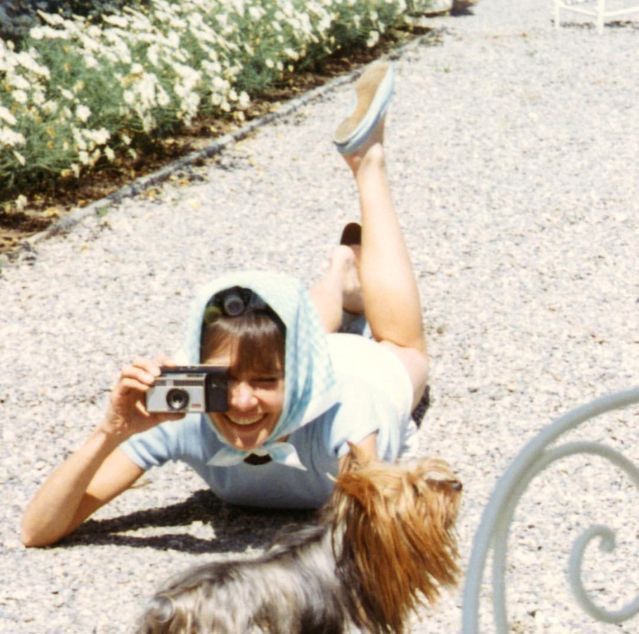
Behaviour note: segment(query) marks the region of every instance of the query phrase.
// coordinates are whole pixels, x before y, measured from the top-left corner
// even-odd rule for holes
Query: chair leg
[[[554,3],[554,25],[556,29],[559,29],[561,25],[560,24],[560,0],[555,0]]]
[[[605,7],[606,3],[605,0],[598,0],[597,15],[596,22],[597,30],[599,34],[603,34],[604,26],[604,21]]]

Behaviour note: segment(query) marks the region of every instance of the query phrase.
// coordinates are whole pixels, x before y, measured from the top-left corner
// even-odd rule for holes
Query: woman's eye
[[[256,385],[263,386],[270,386],[275,385],[279,381],[279,377],[259,377],[253,380]]]

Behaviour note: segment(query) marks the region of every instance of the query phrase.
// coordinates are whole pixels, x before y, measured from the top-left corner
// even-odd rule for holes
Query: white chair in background
[[[609,21],[614,18],[624,17],[635,13],[639,13],[639,0],[553,0],[554,4],[554,21],[556,29],[560,27],[560,14],[562,10],[583,15],[594,17],[597,29],[599,33],[603,32],[605,22]]]
[[[508,551],[510,531],[518,504],[534,478],[548,467],[567,457],[584,456],[601,458],[624,473],[627,479],[619,477],[618,482],[632,483],[639,493],[639,467],[613,447],[599,440],[570,440],[569,433],[587,421],[603,414],[639,404],[639,386],[604,396],[572,410],[552,422],[526,444],[497,481],[490,499],[483,512],[479,527],[476,532],[466,574],[463,605],[462,634],[478,634],[480,630],[480,604],[483,597],[491,597],[493,606],[494,633],[506,634],[510,631],[506,601],[507,593],[506,571],[511,572],[508,562]],[[581,532],[573,544],[568,561],[568,580],[578,606],[594,620],[609,624],[620,624],[631,619],[639,614],[639,593],[621,608],[607,609],[600,607],[601,595],[599,591],[593,592],[592,575],[588,590],[584,582],[584,560],[587,547],[593,542],[598,542],[601,550],[612,554],[616,546],[615,531],[608,525],[596,524]],[[481,592],[486,567],[492,567],[492,593]],[[627,509],[636,514],[636,499],[629,490]],[[619,518],[611,518],[618,528],[624,522]],[[581,524],[574,524],[574,532],[581,531]],[[636,564],[627,561],[627,569]],[[599,580],[597,588],[607,584]],[[614,585],[610,587],[614,599]],[[592,594],[598,595],[596,602]]]

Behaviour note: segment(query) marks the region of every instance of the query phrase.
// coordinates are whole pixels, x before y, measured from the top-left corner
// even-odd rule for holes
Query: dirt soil
[[[22,192],[28,199],[27,206],[21,210],[0,208],[0,254],[10,257],[19,250],[27,238],[43,230],[78,207],[83,207],[112,193],[136,179],[153,172],[179,158],[208,145],[216,138],[237,129],[242,125],[231,119],[201,118],[178,135],[158,140],[151,150],[141,153],[138,159],[122,160],[116,165],[110,165],[79,179],[59,182],[52,188]],[[336,54],[323,62],[321,67],[311,71],[298,72],[284,78],[279,84],[268,89],[264,94],[253,97],[249,109],[244,113],[247,121],[251,120],[278,109],[281,104],[377,58],[381,55],[415,37],[430,34],[435,44],[438,38],[435,31],[423,26],[415,26],[408,30],[395,30],[373,48]]]

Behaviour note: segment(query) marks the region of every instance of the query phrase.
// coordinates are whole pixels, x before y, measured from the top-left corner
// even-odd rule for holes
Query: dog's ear
[[[427,485],[436,490],[449,493],[452,495],[458,494],[462,492],[463,486],[460,480],[453,478],[437,478],[427,477],[426,480]]]
[[[340,472],[345,473],[353,471],[363,467],[373,462],[374,458],[370,456],[369,452],[348,440],[349,452],[344,458]]]

